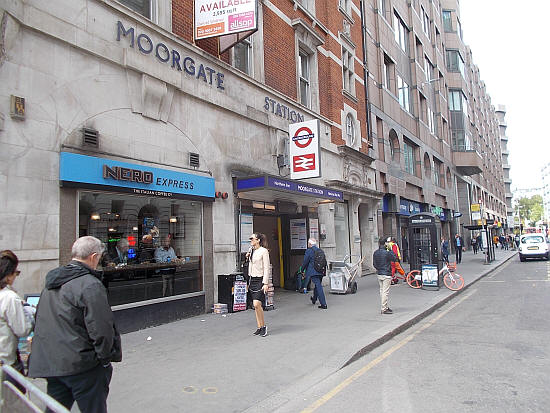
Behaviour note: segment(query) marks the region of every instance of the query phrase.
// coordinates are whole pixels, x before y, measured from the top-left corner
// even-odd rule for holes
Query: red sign
[[[305,127],[300,127],[296,132],[293,138],[292,139],[296,145],[300,148],[304,148],[306,147],[311,143],[314,136],[313,132],[309,128]],[[303,132],[305,132],[308,134],[301,135],[299,134]],[[305,141],[306,142],[302,142],[300,141]]]
[[[310,154],[307,154],[295,156],[293,157],[293,161],[294,171],[298,172],[305,171],[315,170],[315,154],[314,153]]]

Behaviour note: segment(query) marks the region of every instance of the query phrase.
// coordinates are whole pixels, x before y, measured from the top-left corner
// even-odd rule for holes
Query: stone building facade
[[[348,254],[354,262],[365,256],[364,266],[367,271],[378,236],[377,209],[383,194],[377,190],[373,156],[367,127],[359,2],[332,3],[258,2],[259,30],[242,45],[220,55],[217,40],[192,40],[191,3],[180,1],[57,0],[52,2],[15,1],[2,6],[1,17],[0,94],[2,169],[0,176],[3,229],[0,247],[14,250],[21,260],[22,276],[16,286],[20,293],[40,293],[47,270],[69,261],[71,243],[80,235],[97,235],[107,244],[110,257],[104,264],[108,294],[123,332],[211,310],[218,297],[218,275],[240,271],[250,230],[265,232],[271,245],[274,285],[289,288],[302,257],[304,236],[317,235],[329,259],[342,259]],[[304,191],[280,190],[280,185],[295,185],[288,176],[289,123],[318,119],[320,135],[322,176],[299,183]],[[152,265],[150,258],[168,234],[181,264]],[[266,179],[264,186],[241,191],[239,184],[260,176]],[[24,99],[24,116],[11,115],[10,99]],[[268,185],[274,178],[279,188]]]

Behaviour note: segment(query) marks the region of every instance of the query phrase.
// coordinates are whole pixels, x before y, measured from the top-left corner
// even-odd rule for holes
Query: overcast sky
[[[474,63],[480,68],[480,76],[485,83],[493,105],[504,104],[507,111],[506,116],[509,157],[511,167],[512,189],[542,187],[541,168],[550,161],[550,138],[547,125],[550,119],[548,108],[550,103],[550,48],[548,47],[550,6],[550,0],[526,0],[519,2],[512,0],[460,0],[461,19],[465,43],[471,47]]]

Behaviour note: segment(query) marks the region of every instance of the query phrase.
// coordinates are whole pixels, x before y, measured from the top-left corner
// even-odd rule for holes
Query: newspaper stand
[[[434,214],[425,212],[409,216],[409,248],[410,270],[419,270],[422,277],[422,288],[429,290],[438,290],[441,284],[441,280],[439,275],[440,265],[440,241],[441,225],[439,217]]]

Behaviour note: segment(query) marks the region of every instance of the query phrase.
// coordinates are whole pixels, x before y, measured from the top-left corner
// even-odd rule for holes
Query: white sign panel
[[[291,179],[301,179],[319,177],[321,176],[320,154],[319,120],[311,120],[303,122],[291,124],[289,126],[289,135],[290,143],[289,147],[290,163],[290,175]]]
[[[257,29],[257,15],[256,0],[195,0],[195,19],[194,34],[196,40],[253,30]]]
[[[249,238],[253,233],[253,214],[248,214],[242,213],[241,216],[241,253],[247,253],[251,245],[249,239]]]
[[[311,238],[313,238],[319,242],[319,236],[318,219],[316,219],[310,218],[309,223],[310,227],[309,236]]]
[[[306,218],[302,219],[291,219],[290,222],[291,249],[307,249],[306,223]]]

